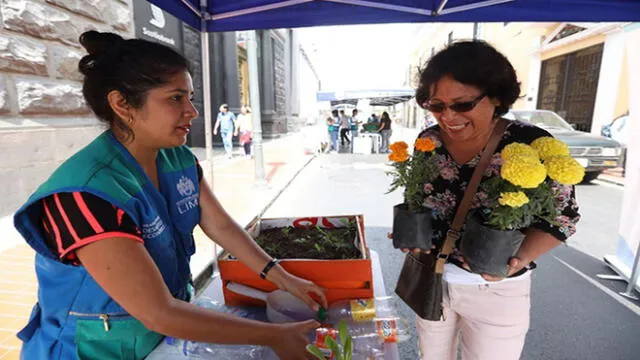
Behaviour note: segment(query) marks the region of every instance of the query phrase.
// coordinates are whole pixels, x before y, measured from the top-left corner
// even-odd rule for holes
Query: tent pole
[[[631,275],[627,285],[626,291],[619,293],[626,297],[634,300],[638,300],[639,298],[633,294],[638,278],[640,275],[640,267],[638,266],[640,262],[640,242],[636,251],[636,254],[633,265],[631,269]]]
[[[207,0],[201,0],[200,3],[202,11],[201,20],[201,30],[200,34],[201,46],[201,63],[203,86],[203,103],[205,135],[205,159],[207,163],[207,169],[210,181],[209,185],[213,191],[214,172],[213,159],[212,119],[211,103],[210,66],[209,34],[207,31],[205,18],[202,14],[206,14],[207,4]],[[214,261],[217,259],[218,247],[214,241],[213,247]]]
[[[252,113],[253,137],[255,176],[256,186],[266,186],[262,140],[261,114],[258,63],[257,38],[255,30],[247,31],[247,59],[249,74],[249,96]]]
[[[437,15],[441,14],[448,1],[449,0],[442,0],[437,9],[435,12],[436,16]]]
[[[205,158],[208,164],[208,169],[211,181],[213,183],[213,158],[212,123],[211,100],[210,73],[209,42],[209,33],[205,31],[201,33],[201,48],[203,88],[203,105],[204,113],[205,135],[205,142],[206,156]]]

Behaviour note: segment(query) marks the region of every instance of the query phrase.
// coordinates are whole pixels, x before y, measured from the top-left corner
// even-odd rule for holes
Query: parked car
[[[619,142],[623,147],[623,175],[626,165],[627,153],[627,149],[629,137],[629,117],[628,113],[614,119],[611,123],[602,126],[601,131],[601,135],[612,139]]]
[[[574,128],[555,112],[546,110],[511,110],[505,117],[509,119],[527,122],[549,131],[552,135],[568,144],[572,156],[582,165],[586,168],[586,172],[584,182],[589,182],[597,178],[605,169],[614,168],[622,166],[624,153],[623,146],[617,141],[601,136],[575,130]]]

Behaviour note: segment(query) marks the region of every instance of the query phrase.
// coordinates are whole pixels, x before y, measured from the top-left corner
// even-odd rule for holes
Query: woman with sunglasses
[[[423,205],[433,209],[434,242],[436,251],[440,249],[481,153],[488,141],[494,125],[519,97],[520,86],[514,69],[505,56],[483,41],[467,41],[454,43],[432,57],[420,75],[420,84],[416,93],[416,102],[434,115],[438,124],[423,131],[418,137],[430,138],[437,144],[436,155],[439,159],[440,175],[431,183],[424,184],[428,192]],[[430,321],[417,317],[417,328],[420,338],[421,360],[456,359],[459,339],[463,360],[516,360],[520,358],[529,324],[531,273],[535,259],[563,242],[574,233],[579,216],[573,187],[558,185],[558,207],[561,213],[554,224],[540,220],[528,229],[522,229],[526,237],[518,252],[508,263],[509,270],[507,278],[499,278],[470,272],[462,257],[455,250],[445,268],[443,275],[444,319],[440,321]],[[500,152],[508,143],[517,142],[530,144],[533,140],[551,134],[535,126],[510,120],[482,181],[487,181],[500,174],[501,161]],[[478,192],[471,208],[483,208],[483,194]],[[403,249],[403,251],[421,251],[417,249]]]

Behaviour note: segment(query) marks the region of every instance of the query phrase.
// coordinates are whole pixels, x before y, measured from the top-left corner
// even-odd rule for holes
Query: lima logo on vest
[[[189,211],[193,209],[198,207],[198,200],[199,194],[196,190],[195,186],[192,180],[186,176],[182,176],[176,185],[178,192],[183,198],[183,199],[177,202],[176,205],[179,213],[184,214]]]

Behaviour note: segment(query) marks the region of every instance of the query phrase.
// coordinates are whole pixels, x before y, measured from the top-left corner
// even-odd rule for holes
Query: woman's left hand
[[[320,310],[320,306],[326,309],[328,306],[324,290],[309,280],[303,279],[289,273],[287,273],[283,276],[282,280],[278,286],[283,290],[285,290],[295,296],[307,303],[310,307],[316,311]],[[320,299],[320,305],[310,296],[310,292],[314,294]]]
[[[524,261],[518,257],[515,256],[510,259],[508,265],[507,263],[508,268],[507,277],[512,275],[516,273],[526,266],[527,262]],[[496,276],[488,274],[480,274],[484,280],[491,282],[495,282],[500,281],[504,279],[504,277]],[[465,261],[463,255],[458,254],[454,257],[461,262],[463,267],[471,273],[471,268]]]
[[[518,257],[512,257],[509,261],[508,266],[508,270],[507,277],[511,276],[522,269],[527,264]],[[484,279],[491,282],[499,281],[504,279],[503,277],[488,275],[490,274],[480,274]]]

